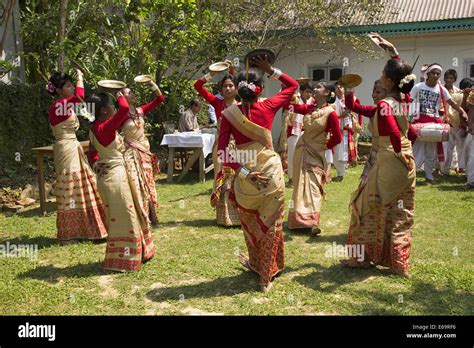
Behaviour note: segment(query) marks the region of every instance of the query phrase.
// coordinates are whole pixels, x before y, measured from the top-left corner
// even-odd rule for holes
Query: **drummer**
[[[197,115],[200,110],[202,105],[200,99],[193,99],[189,105],[189,108],[183,113],[181,115],[178,128],[179,132],[185,132],[196,131],[200,129],[197,119]]]
[[[412,123],[442,123],[442,119],[440,113],[440,106],[444,103],[449,104],[454,110],[458,111],[462,118],[467,119],[467,115],[463,109],[451,100],[451,96],[446,88],[439,83],[440,77],[442,73],[442,66],[436,63],[432,63],[426,70],[427,80],[419,83],[415,85],[411,92],[411,98],[414,103],[410,109],[413,113],[413,118]],[[418,139],[413,146],[413,150],[417,169],[421,168],[423,164],[426,177],[426,181],[432,184],[436,182],[433,176],[433,170],[436,164],[437,159],[440,163],[444,162],[443,143],[426,142]]]

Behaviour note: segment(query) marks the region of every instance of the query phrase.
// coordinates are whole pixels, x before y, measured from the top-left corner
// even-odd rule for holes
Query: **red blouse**
[[[158,96],[152,101],[144,105],[140,106],[140,109],[143,111],[144,115],[152,111],[160,105],[164,100],[164,96],[163,95],[159,95],[161,96]]]
[[[329,116],[325,130],[325,132],[330,134],[330,138],[329,139],[326,143],[327,148],[330,149],[339,144],[342,140],[342,134],[340,129],[339,120],[337,113],[334,110]]]
[[[358,99],[355,102],[351,91],[349,98],[346,98],[346,106],[351,110],[372,119],[378,109],[378,127],[379,135],[384,136],[390,136],[390,139],[395,152],[401,152],[401,147],[400,132],[397,123],[393,114],[393,110],[389,104],[383,100],[378,103],[377,106],[371,106],[361,105]],[[414,143],[418,137],[413,127],[409,123],[408,133],[407,135],[409,140]],[[380,110],[385,109],[384,112]]]
[[[239,105],[240,110],[254,123],[269,130],[271,130],[273,122],[276,112],[285,105],[287,105],[289,101],[298,87],[298,83],[292,78],[286,74],[282,73],[279,79],[285,87],[276,95],[261,102],[254,102],[251,106]],[[224,117],[222,117],[221,125],[218,142],[218,151],[224,151],[229,142],[230,136],[232,134],[237,145],[239,145],[252,142],[252,140],[241,133],[231,125],[231,123]],[[237,170],[241,165],[238,163],[224,163],[223,166],[231,167]],[[217,107],[216,109],[216,116],[217,114]]]
[[[209,92],[204,86],[205,82],[203,80],[199,79],[194,83],[194,87],[201,97],[202,97],[210,104],[214,107],[216,114],[217,121],[218,120],[220,120],[222,116],[222,111],[227,107],[225,103],[224,99],[220,99],[216,96]]]
[[[51,105],[48,112],[49,116],[49,121],[52,126],[55,126],[60,123],[63,122],[72,116],[71,104],[75,104],[83,101],[85,95],[84,88],[77,86],[75,90],[75,94],[68,98],[59,99],[54,101]]]
[[[123,95],[118,98],[119,109],[116,114],[112,117],[102,121],[96,120],[91,128],[91,130],[101,145],[105,147],[109,145],[115,138],[118,130],[128,118],[128,113],[130,109],[127,100]],[[99,158],[97,150],[92,150],[92,145],[89,150],[89,160],[91,164],[95,163]]]

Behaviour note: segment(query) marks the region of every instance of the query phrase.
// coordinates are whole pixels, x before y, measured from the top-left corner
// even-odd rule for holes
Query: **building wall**
[[[467,77],[465,69],[465,61],[474,62],[474,31],[467,32],[437,33],[429,33],[420,35],[399,37],[395,36],[386,37],[397,47],[402,59],[412,64],[419,54],[420,57],[414,71],[418,78],[422,64],[436,62],[442,65],[444,69],[453,68],[458,72],[458,83],[463,77]],[[348,57],[346,61],[347,65],[344,69],[345,73],[355,73],[361,75],[363,82],[356,90],[356,94],[361,100],[362,104],[372,104],[371,94],[373,83],[376,79],[380,78],[386,59],[382,54],[378,60],[357,53],[349,46],[344,46],[340,49],[344,54],[329,63],[343,66],[343,59]],[[275,65],[284,72],[295,78],[302,76],[309,76],[309,67],[313,65],[326,65],[330,55],[323,52],[314,52],[295,55],[290,52],[283,52]],[[272,133],[274,142],[278,141],[281,130],[282,121],[280,112],[275,119]],[[274,81],[266,81],[266,95],[271,96],[278,92],[280,85]],[[309,38],[302,42],[302,46],[312,47],[316,45],[314,38]]]

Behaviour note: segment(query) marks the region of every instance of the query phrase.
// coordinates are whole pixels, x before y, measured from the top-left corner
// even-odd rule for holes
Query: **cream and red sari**
[[[414,203],[416,176],[415,165],[411,143],[407,137],[408,127],[408,115],[402,112],[402,106],[393,98],[383,99],[395,110],[399,110],[395,116],[401,134],[402,153],[407,159],[408,163],[405,163],[395,155],[389,136],[380,136],[378,130],[378,115],[374,115],[372,134],[372,152],[365,168],[366,175],[362,179],[357,190],[353,193],[350,206],[351,210],[351,220],[349,230],[348,243],[353,245],[362,244],[364,248],[365,257],[364,261],[390,267],[393,271],[402,272],[408,271],[414,210]]]
[[[246,167],[251,171],[263,172],[271,180],[266,188],[258,188],[248,180],[236,176],[234,184],[235,195],[239,210],[241,223],[249,255],[249,266],[260,275],[260,284],[266,286],[270,283],[273,277],[284,269],[284,242],[283,227],[284,205],[284,178],[280,156],[273,151],[271,131],[252,122],[242,114],[238,106],[234,105],[224,110],[223,114],[236,130],[253,141],[236,147],[241,151],[249,151],[255,155],[255,160],[240,164]],[[252,156],[244,156],[248,159]]]
[[[124,158],[127,165],[127,169],[131,177],[136,178],[133,182],[141,204],[141,209],[146,212],[148,217],[152,224],[157,224],[158,220],[156,210],[158,204],[157,199],[157,194],[155,184],[155,177],[158,173],[156,155],[150,152],[150,145],[145,133],[144,125],[145,121],[142,109],[139,107],[136,109],[137,117],[131,117],[123,124],[122,129],[125,142],[126,150],[124,154]]]
[[[54,189],[57,203],[57,239],[63,241],[74,239],[103,239],[107,237],[104,208],[97,188],[95,175],[90,167],[86,156],[76,136],[76,132],[79,127],[79,121],[74,112],[70,117],[51,128],[56,141],[53,145],[55,172],[57,177]]]
[[[98,188],[105,206],[105,210],[107,218],[108,236],[104,268],[109,270],[124,271],[139,270],[142,263],[152,258],[155,252],[151,231],[148,221],[148,211],[143,210],[143,201],[134,181],[139,178],[128,173],[123,155],[126,149],[122,137],[117,134],[114,140],[106,147],[101,144],[92,132],[90,132],[91,145],[99,152],[99,160],[93,165],[97,175]]]
[[[328,133],[325,131],[330,114],[335,110],[332,106],[327,106],[304,117],[304,132],[297,143],[293,163],[293,183],[294,187],[288,220],[288,228],[293,229],[310,228],[319,226],[320,220],[321,203],[324,197],[324,192],[323,188],[327,180],[327,175],[329,166],[325,157],[326,143]]]
[[[220,162],[217,149],[217,139],[219,138],[220,120],[219,118],[212,155],[214,167],[214,185],[210,200],[211,204],[216,210],[216,219],[218,225],[227,226],[238,226],[241,224],[233,187],[235,178],[235,172],[230,168],[223,169]],[[232,138],[229,142],[226,151],[236,151],[235,141]]]

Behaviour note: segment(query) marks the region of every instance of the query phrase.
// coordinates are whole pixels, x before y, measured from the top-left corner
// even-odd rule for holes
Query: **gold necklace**
[[[136,109],[133,111],[135,112],[129,111],[129,115],[132,120],[132,121],[137,129],[139,129],[141,125],[140,124],[140,116]],[[138,120],[138,125],[137,122],[135,120]]]

